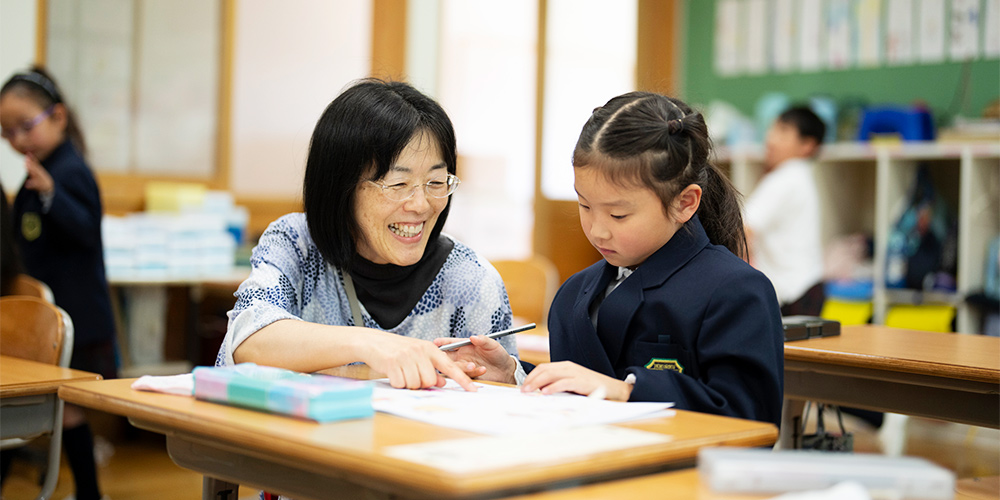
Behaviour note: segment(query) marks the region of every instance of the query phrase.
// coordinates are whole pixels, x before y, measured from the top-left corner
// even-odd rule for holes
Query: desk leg
[[[782,410],[782,417],[779,438],[775,449],[788,450],[797,448],[801,438],[799,434],[802,424],[803,413],[805,402],[801,400],[785,399]]]
[[[131,361],[134,366],[158,365],[164,362],[164,345],[166,330],[165,319],[167,315],[167,291],[165,286],[152,285],[150,286],[132,286],[126,289],[126,328],[128,343],[126,347]]]
[[[238,500],[239,496],[239,485],[237,484],[214,478],[207,476],[203,476],[203,485],[202,500]]]

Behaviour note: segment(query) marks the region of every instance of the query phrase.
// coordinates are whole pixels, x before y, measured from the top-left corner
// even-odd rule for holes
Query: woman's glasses
[[[366,181],[381,189],[382,192],[389,200],[398,202],[407,200],[415,194],[417,188],[423,186],[427,196],[434,198],[445,198],[454,193],[461,181],[456,175],[450,174],[444,178],[433,179],[425,183],[413,185],[406,183],[396,183],[388,185],[380,181]]]
[[[8,129],[3,129],[0,133],[0,137],[7,140],[11,140],[20,133],[28,134],[33,128],[39,124],[50,115],[54,109],[54,104],[30,120],[22,123],[12,130]]]

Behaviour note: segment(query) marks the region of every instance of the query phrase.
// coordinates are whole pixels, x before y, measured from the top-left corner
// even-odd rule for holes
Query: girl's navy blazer
[[[677,408],[771,422],[779,425],[783,394],[783,337],[779,306],[770,280],[722,246],[711,244],[696,215],[604,299],[600,307],[596,331],[588,312],[593,301],[603,294],[618,269],[603,260],[572,276],[559,290],[550,309],[549,330],[552,361],[569,360],[619,380],[632,373],[637,377],[630,401],[673,401]]]
[[[105,269],[101,234],[102,208],[98,185],[83,157],[67,139],[41,163],[53,178],[55,193],[49,212],[43,211],[43,204],[37,193],[22,186],[13,203],[13,222],[25,267],[29,274],[47,284],[53,292],[55,302],[68,313],[74,324],[74,353],[84,347],[100,343],[115,342],[115,327]],[[74,358],[73,367],[83,366]]]

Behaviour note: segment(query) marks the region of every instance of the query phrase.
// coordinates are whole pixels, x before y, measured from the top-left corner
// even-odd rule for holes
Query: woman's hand
[[[515,374],[517,367],[517,361],[510,356],[500,343],[495,340],[479,335],[468,338],[473,344],[445,352],[449,357],[461,366],[466,368],[466,372],[469,376],[489,381],[512,384],[516,383]],[[436,338],[433,343],[438,347],[456,341],[456,338]]]
[[[406,337],[390,333],[380,332],[380,335],[366,335],[364,341],[367,346],[362,360],[371,368],[388,376],[391,385],[395,388],[419,389],[445,385],[443,374],[451,378],[467,391],[477,391],[476,387],[466,373],[471,367],[467,365],[462,366],[454,361],[433,343],[423,340]]]
[[[532,392],[539,389],[543,394],[552,394],[562,392],[570,392],[589,396],[603,386],[606,393],[605,399],[619,401],[628,401],[632,389],[632,385],[591,370],[569,361],[540,364],[529,373],[522,386],[522,392]]]
[[[54,188],[54,182],[51,176],[32,154],[27,154],[25,162],[27,173],[27,177],[24,183],[25,188],[36,191],[40,194],[45,195],[51,193]]]

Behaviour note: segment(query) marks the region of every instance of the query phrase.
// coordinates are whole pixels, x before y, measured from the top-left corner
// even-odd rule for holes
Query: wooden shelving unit
[[[991,239],[1000,234],[1000,141],[993,143],[946,143],[926,142],[891,145],[873,145],[865,143],[841,143],[825,145],[815,164],[823,215],[823,242],[826,247],[837,237],[860,232],[874,235],[874,323],[883,324],[889,307],[899,303],[947,303],[957,307],[957,331],[966,333],[978,332],[980,315],[963,300],[968,295],[982,290],[987,248]],[[885,288],[886,253],[889,231],[900,215],[920,163],[927,165],[935,186],[958,218],[957,294],[925,293],[917,291]],[[731,149],[718,148],[717,162],[727,170],[736,187],[746,196],[750,193],[763,174],[763,148],[759,145]]]

